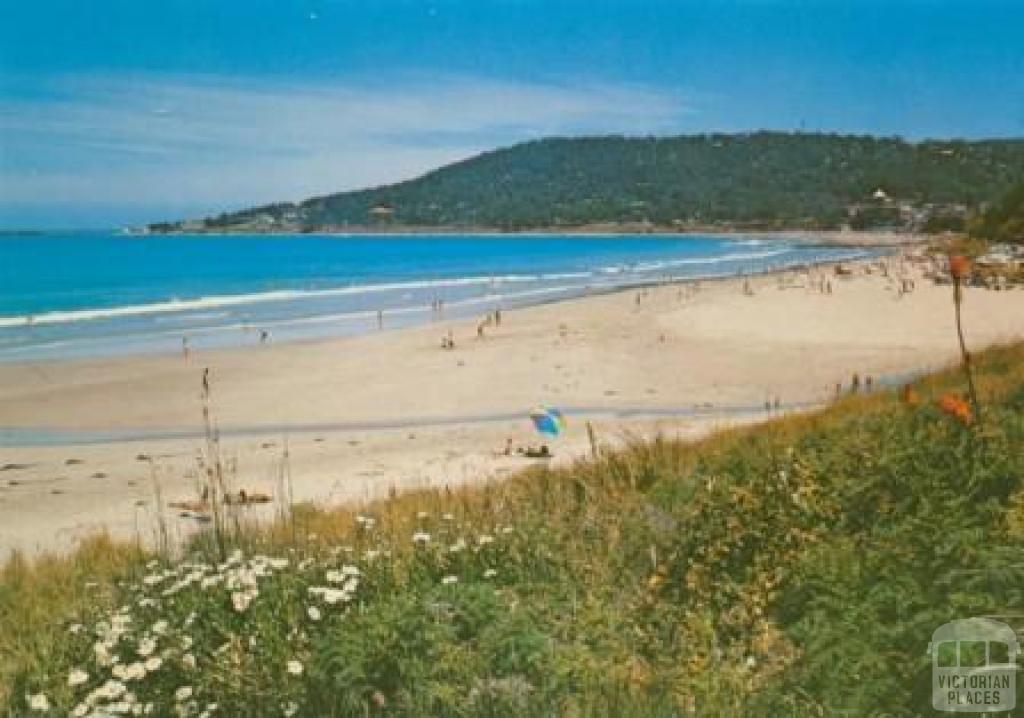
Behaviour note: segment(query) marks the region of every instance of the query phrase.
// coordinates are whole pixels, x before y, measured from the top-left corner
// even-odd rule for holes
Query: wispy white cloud
[[[665,132],[675,129],[690,110],[680,97],[636,86],[603,84],[581,85],[512,82],[462,77],[297,83],[280,80],[255,82],[204,76],[85,77],[63,78],[44,93],[0,101],[0,195],[8,203],[30,204],[53,202],[187,207],[229,207],[374,185],[408,178],[443,164],[501,144],[552,134]]]

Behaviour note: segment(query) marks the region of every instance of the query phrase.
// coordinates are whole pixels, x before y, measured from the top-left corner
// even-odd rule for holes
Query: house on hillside
[[[379,204],[370,208],[369,212],[370,219],[376,222],[384,222],[393,218],[395,210],[390,204]]]

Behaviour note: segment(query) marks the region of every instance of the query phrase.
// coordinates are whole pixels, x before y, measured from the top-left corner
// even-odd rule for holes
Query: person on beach
[[[859,373],[855,372],[852,376],[851,383],[851,393],[855,394],[859,393],[860,387],[860,378]]]
[[[380,331],[383,327],[383,320],[384,316],[382,310],[377,310],[377,327]]]
[[[443,349],[452,350],[455,348],[455,344],[453,335],[453,331],[449,329],[446,335],[442,337],[441,345]]]
[[[190,352],[189,341],[187,336],[182,337],[182,355],[184,360],[188,361],[190,357]]]
[[[501,311],[500,309],[496,309],[494,313],[495,323],[496,326],[501,326]]]

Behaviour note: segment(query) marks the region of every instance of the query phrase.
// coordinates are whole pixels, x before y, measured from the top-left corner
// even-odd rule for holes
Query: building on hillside
[[[376,222],[383,222],[388,221],[393,218],[395,210],[391,205],[385,204],[380,204],[370,208],[369,213],[370,219]]]

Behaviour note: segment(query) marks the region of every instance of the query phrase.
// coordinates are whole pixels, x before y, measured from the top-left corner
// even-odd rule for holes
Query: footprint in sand
[[[7,463],[0,467],[0,471],[4,471],[19,470],[30,468],[33,464]]]
[[[83,460],[75,458],[69,458],[64,461],[66,466],[79,465],[83,464],[84,462]]]

